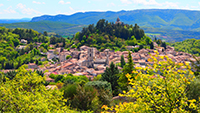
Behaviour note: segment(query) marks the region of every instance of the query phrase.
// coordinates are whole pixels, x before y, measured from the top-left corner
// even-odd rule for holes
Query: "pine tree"
[[[113,95],[118,95],[118,92],[117,87],[119,86],[117,81],[119,78],[120,77],[116,74],[119,74],[119,70],[118,69],[116,65],[115,67],[115,65],[113,62],[111,63],[109,68],[107,67],[105,71],[102,75],[101,80],[106,81],[111,83],[112,91],[113,91]]]
[[[128,64],[127,62],[123,69],[123,72],[127,74],[127,73],[131,74],[134,68],[134,64],[133,61],[130,50],[129,52],[128,59]]]
[[[129,50],[128,61],[124,67],[123,68],[123,73],[121,73],[119,78],[118,81],[119,86],[121,90],[129,91],[128,90],[128,86],[129,86],[127,77],[125,76],[128,72],[134,79],[134,76],[136,75],[132,74],[132,72],[134,69],[134,65],[133,60],[131,54],[131,53]]]
[[[161,46],[165,48],[163,49],[166,49],[166,43],[164,42],[162,42]]]
[[[152,41],[150,44],[150,49],[154,49],[154,46]]]
[[[121,55],[121,61],[120,59],[121,63],[121,67],[124,68],[122,67],[126,64],[124,58],[124,57],[125,56]]]

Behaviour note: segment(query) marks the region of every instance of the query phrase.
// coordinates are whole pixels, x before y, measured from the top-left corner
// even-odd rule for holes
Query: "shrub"
[[[71,55],[67,55],[66,58],[67,59],[72,58],[72,56]]]
[[[133,81],[132,76],[128,74],[126,75],[127,79],[128,77],[129,83],[132,87],[128,92],[124,91],[123,94],[119,94],[119,96],[128,97],[129,97],[133,98],[133,102],[126,103],[120,104],[114,107],[114,109],[103,106],[106,110],[115,110],[115,111],[120,113],[135,112],[187,112],[194,111],[199,112],[199,102],[198,102],[194,99],[191,100],[187,98],[187,93],[186,93],[188,85],[192,82],[195,77],[193,72],[189,69],[191,69],[189,65],[187,64],[184,65],[183,63],[176,64],[170,59],[166,56],[159,56],[157,55],[148,61],[154,61],[154,65],[152,66],[147,67],[143,68],[137,68],[137,71],[133,71],[133,73],[137,75]],[[162,76],[159,74],[161,72]]]

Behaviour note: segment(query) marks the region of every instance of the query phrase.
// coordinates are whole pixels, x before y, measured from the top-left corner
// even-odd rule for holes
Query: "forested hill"
[[[145,36],[144,30],[140,29],[140,28],[136,23],[134,26],[122,23],[123,22],[115,23],[110,23],[104,19],[100,19],[96,24],[97,25],[91,24],[87,27],[83,28],[81,32],[76,33],[74,38],[75,42],[75,45],[77,45],[77,47],[84,45],[95,47],[98,49],[102,50],[106,49],[117,50],[122,50],[120,51],[126,50],[126,47],[124,46],[132,46],[139,45],[140,47],[135,49],[137,49],[132,51],[138,51],[138,49],[147,48],[150,48],[152,44],[152,40],[149,37]]]
[[[200,40],[194,39],[187,39],[189,40],[185,40],[181,42],[171,43],[170,45],[175,47],[175,50],[178,51],[186,52],[192,54],[197,55],[195,56],[200,56]]]
[[[183,10],[175,9],[144,9],[140,10],[124,11],[114,12],[110,11],[104,12],[94,12],[76,13],[72,15],[58,15],[54,16],[44,15],[40,17],[34,17],[31,21],[33,22],[45,20],[54,21],[66,22],[72,24],[78,24],[87,25],[96,23],[98,20],[103,18],[109,21],[110,22],[114,22],[118,16],[123,22],[124,22],[128,24],[132,24],[134,25],[136,23],[141,26],[159,28],[169,29],[180,30],[200,30],[200,11]]]
[[[43,53],[44,52],[48,50],[48,43],[50,39],[51,38],[47,36],[47,32],[44,32],[44,34],[40,33],[31,29],[23,29],[19,28],[13,29],[9,29],[4,27],[0,27],[0,69],[18,69],[21,65],[35,62],[37,65],[41,65],[42,63],[40,60],[44,55],[40,53],[41,48],[43,49]],[[64,38],[57,38],[57,43],[58,41]],[[44,43],[40,45],[40,48],[37,44],[38,43]],[[55,38],[54,35],[52,38],[56,39]]]

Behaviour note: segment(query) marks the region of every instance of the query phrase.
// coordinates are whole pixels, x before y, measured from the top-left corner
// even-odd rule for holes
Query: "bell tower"
[[[89,68],[93,68],[94,67],[93,63],[94,65],[94,59],[95,53],[94,48],[88,48],[88,53],[87,66]]]

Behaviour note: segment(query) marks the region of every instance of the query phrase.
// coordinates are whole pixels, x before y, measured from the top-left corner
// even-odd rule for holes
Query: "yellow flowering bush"
[[[190,83],[195,77],[192,72],[190,66],[186,63],[180,63],[176,64],[170,59],[166,56],[159,56],[158,53],[154,56],[150,56],[152,57],[148,61],[154,62],[154,64],[152,65],[148,65],[147,67],[143,68],[140,67],[135,69],[138,71],[132,71],[137,75],[134,80],[133,80],[129,74],[126,75],[129,81],[129,84],[133,87],[128,92],[124,92],[124,94],[119,94],[119,96],[127,97],[132,99],[134,101],[125,103],[120,103],[119,105],[110,107],[104,106],[101,108],[107,110],[104,112],[108,111],[112,111],[120,113],[139,112],[139,113],[152,112],[189,112],[195,109],[198,113],[199,111],[199,106],[195,99],[191,100],[188,99],[186,93],[187,95],[188,86]]]

